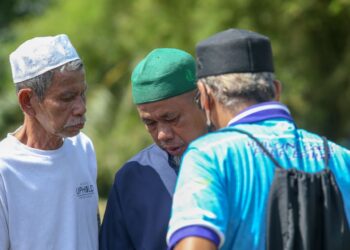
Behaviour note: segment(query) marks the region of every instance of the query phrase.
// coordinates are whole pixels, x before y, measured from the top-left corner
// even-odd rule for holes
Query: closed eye
[[[147,126],[151,126],[155,124],[155,121],[146,119],[142,119],[143,123]]]
[[[81,93],[77,92],[69,92],[62,95],[60,99],[65,102],[70,102],[74,100],[77,96],[80,96],[85,102],[87,89],[86,87]]]
[[[176,122],[178,120],[178,116],[174,117],[165,119],[165,121],[169,123]]]
[[[70,95],[65,95],[61,97],[61,100],[65,102],[69,102],[73,100],[74,100],[74,99],[76,95],[74,94],[68,94]]]

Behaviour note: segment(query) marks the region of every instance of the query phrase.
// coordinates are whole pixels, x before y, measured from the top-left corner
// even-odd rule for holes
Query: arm
[[[187,237],[182,240],[175,246],[174,250],[217,250],[217,248],[215,244],[211,241],[200,237]]]
[[[221,174],[216,168],[215,159],[209,158],[209,154],[200,154],[191,150],[184,156],[180,173],[177,183],[176,191],[173,200],[172,213],[167,236],[167,242],[169,247],[180,247],[182,243],[187,245],[178,249],[216,249],[224,243],[227,224],[227,204]]]

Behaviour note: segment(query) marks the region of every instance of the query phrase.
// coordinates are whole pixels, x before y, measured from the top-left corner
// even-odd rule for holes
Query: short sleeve
[[[184,156],[174,197],[172,212],[167,238],[168,242],[172,235],[178,230],[185,227],[196,225],[207,227],[216,233],[220,239],[220,246],[222,246],[224,239],[224,235],[227,225],[227,203],[225,191],[225,176],[218,166],[218,158],[209,152],[204,152],[196,148],[190,148]]]

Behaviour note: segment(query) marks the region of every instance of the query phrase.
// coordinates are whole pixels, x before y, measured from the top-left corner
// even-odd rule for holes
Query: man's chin
[[[181,147],[168,147],[162,148],[166,151],[171,155],[175,157],[179,156],[180,157],[182,156],[186,148],[183,146],[179,146]]]
[[[62,134],[65,136],[63,137],[73,137],[79,134],[80,132],[84,127],[84,123],[80,124],[77,124],[79,125],[65,127],[63,131],[62,130]]]
[[[65,131],[61,133],[60,134],[60,135],[62,138],[73,137],[79,134],[80,132],[80,128],[79,130],[75,130]]]

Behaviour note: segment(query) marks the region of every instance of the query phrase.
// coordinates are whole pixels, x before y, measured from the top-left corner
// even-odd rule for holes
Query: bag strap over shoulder
[[[325,168],[329,168],[329,159],[330,151],[327,138],[323,136],[322,135],[323,144],[325,153],[324,158]]]
[[[282,168],[281,166],[268,150],[262,143],[261,141],[257,139],[257,138],[250,133],[244,130],[239,129],[235,128],[233,128],[232,127],[231,132],[232,130],[242,134],[244,134],[246,135],[256,142],[257,144],[263,151],[272,161],[276,167],[278,167]]]

